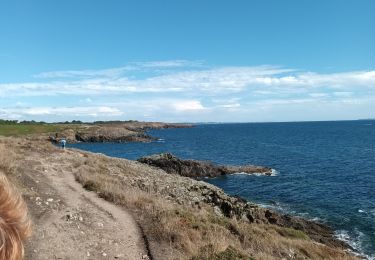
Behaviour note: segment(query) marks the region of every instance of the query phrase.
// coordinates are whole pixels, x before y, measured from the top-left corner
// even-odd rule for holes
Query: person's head
[[[24,252],[23,242],[31,233],[31,222],[28,213],[27,207],[22,197],[9,182],[4,174],[0,173],[0,260],[19,260],[23,258]]]

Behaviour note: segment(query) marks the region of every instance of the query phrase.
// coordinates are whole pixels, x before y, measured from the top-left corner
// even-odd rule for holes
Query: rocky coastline
[[[261,207],[258,205],[247,201],[237,196],[231,196],[227,194],[222,190],[213,185],[209,185],[203,182],[193,182],[192,185],[187,186],[186,188],[190,196],[184,203],[186,203],[197,206],[201,204],[207,204],[213,207],[214,211],[217,216],[222,216],[252,223],[261,224],[269,224],[301,231],[307,235],[311,239],[315,241],[332,247],[336,247],[344,249],[352,249],[348,244],[335,238],[333,230],[328,226],[324,224],[287,214],[283,214],[272,210]],[[170,193],[169,196],[181,199],[184,195]]]
[[[216,215],[246,221],[250,223],[265,224],[271,224],[283,227],[292,228],[304,232],[312,239],[320,243],[336,247],[353,249],[348,244],[335,238],[333,230],[327,225],[267,209],[261,207],[237,196],[231,196],[215,186],[199,181],[187,186],[187,194],[195,194],[189,198],[179,192],[176,194],[171,192],[167,195],[177,199],[181,204],[181,198],[185,198],[185,203],[196,205],[202,203],[206,203],[212,206]],[[272,175],[272,169],[268,167],[251,165],[243,166],[218,166],[209,162],[193,160],[182,160],[169,153],[163,153],[139,158],[137,161],[144,164],[158,168],[169,174],[187,177],[200,180],[205,177],[214,177],[241,172],[249,174],[261,174],[267,176]],[[165,185],[160,183],[161,187]]]
[[[95,155],[97,161],[102,163],[96,167],[105,170],[110,176],[116,176],[120,173],[113,172],[116,167],[123,169],[134,168],[133,174],[121,175],[121,182],[124,190],[128,186],[160,198],[173,204],[196,208],[211,208],[214,215],[219,218],[225,218],[256,225],[269,225],[289,229],[296,230],[317,243],[340,250],[353,250],[348,244],[336,238],[333,230],[328,225],[267,209],[236,196],[230,196],[221,189],[201,180],[206,177],[216,177],[228,174],[241,173],[270,176],[274,171],[268,167],[250,165],[240,166],[216,165],[210,162],[191,160],[183,160],[169,153],[141,157],[136,161],[131,161],[104,157],[100,155]],[[193,127],[190,125],[151,123],[136,123],[138,124],[84,125],[74,129],[70,128],[48,137],[52,142],[56,142],[62,138],[66,139],[70,142],[149,142],[156,139],[146,134],[146,130],[178,127]],[[102,197],[100,189],[96,190],[100,184],[93,183],[91,179],[88,183],[80,181],[86,188],[95,190]],[[85,154],[84,157],[92,157],[91,153],[81,152]]]
[[[289,215],[284,214],[260,207],[239,197],[227,195],[223,190],[199,180],[206,177],[211,178],[235,173],[258,174],[268,176],[272,175],[272,169],[268,167],[249,165],[242,166],[216,165],[210,162],[194,160],[183,160],[169,153],[164,153],[144,157],[137,159],[138,163],[157,168],[171,176],[177,177],[164,178],[161,182],[152,176],[138,176],[137,180],[131,179],[129,181],[133,186],[146,191],[153,190],[162,195],[169,200],[185,205],[193,205],[198,206],[202,204],[207,204],[213,207],[215,214],[226,217],[259,224],[271,224],[283,227],[299,230],[307,234],[311,239],[329,246],[338,247],[344,249],[351,249],[349,245],[342,241],[335,238],[333,230],[328,226],[320,223]],[[146,134],[145,131],[152,129],[157,129],[191,127],[192,125],[136,122],[136,124],[109,124],[84,126],[77,130],[68,129],[56,134],[55,139],[65,138],[70,142],[149,142],[157,139]],[[181,179],[180,176],[193,179],[186,182],[186,179]]]
[[[143,157],[138,159],[137,161],[152,166],[157,167],[165,171],[170,174],[177,174],[182,176],[194,178],[199,179],[206,177],[216,177],[224,175],[239,173],[254,174],[266,175],[268,176],[272,175],[273,171],[271,168],[262,166],[249,165],[241,166],[219,165],[215,165],[211,162],[202,161],[194,160],[183,160],[177,157],[170,153],[164,153]]]
[[[16,156],[9,161],[17,162],[16,168],[20,176],[30,173],[30,165],[34,165],[32,172],[39,176],[50,172],[45,168],[52,163],[61,176],[73,174],[75,179],[86,189],[95,192],[99,197],[132,210],[135,218],[141,227],[150,246],[150,252],[154,259],[194,259],[189,256],[205,256],[204,251],[212,245],[212,239],[208,234],[218,238],[224,236],[220,243],[226,245],[221,249],[215,249],[219,253],[209,253],[209,259],[219,254],[226,254],[235,248],[235,253],[261,259],[265,254],[273,259],[315,259],[319,258],[336,259],[358,259],[346,251],[351,249],[349,245],[335,237],[332,229],[327,225],[267,209],[238,197],[228,195],[221,189],[198,179],[204,174],[222,173],[221,165],[210,168],[204,163],[180,160],[170,155],[163,155],[172,159],[174,165],[174,160],[190,171],[185,171],[186,176],[182,176],[181,172],[170,166],[171,171],[141,162],[114,158],[74,149],[63,150],[31,138],[25,140],[15,139],[3,140],[4,145]],[[166,250],[173,250],[174,258],[166,258]],[[190,173],[195,169],[201,169],[200,175]],[[248,259],[246,258],[222,258],[226,259]]]
[[[157,138],[150,136],[145,132],[152,129],[185,128],[189,128],[194,126],[190,124],[167,123],[153,122],[139,122],[133,121],[132,122],[97,124],[91,124],[69,125],[62,131],[49,135],[48,139],[52,142],[57,143],[62,139],[64,139],[70,143],[83,142],[150,142],[156,140]]]

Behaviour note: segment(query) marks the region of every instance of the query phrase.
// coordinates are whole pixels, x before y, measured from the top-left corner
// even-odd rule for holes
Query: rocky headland
[[[166,123],[154,122],[142,122],[132,121],[130,122],[107,123],[97,124],[90,124],[68,125],[61,131],[54,133],[49,136],[49,140],[56,143],[65,138],[69,143],[84,142],[148,142],[158,139],[151,136],[146,133],[147,130],[156,129],[179,128],[184,128],[193,127],[193,125],[189,124]]]
[[[157,167],[165,171],[170,174],[175,174],[179,175],[198,179],[206,177],[216,177],[229,174],[241,173],[266,175],[268,176],[272,175],[273,171],[272,169],[268,167],[251,165],[239,166],[220,165],[216,165],[211,162],[194,160],[183,160],[177,157],[170,153],[164,153],[143,157],[138,159],[139,162],[147,164],[151,166]]]

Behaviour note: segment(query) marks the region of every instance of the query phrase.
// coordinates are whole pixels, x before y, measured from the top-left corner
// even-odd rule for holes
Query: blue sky
[[[375,2],[370,0],[319,0],[207,1],[154,1],[96,1],[92,0],[38,1],[2,0],[0,4],[0,118],[54,121],[78,119],[90,121],[95,120],[130,119],[153,121],[219,121],[228,122],[328,120],[375,118]]]

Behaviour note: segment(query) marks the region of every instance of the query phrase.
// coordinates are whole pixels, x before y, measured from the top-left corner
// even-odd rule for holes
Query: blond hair
[[[23,242],[31,233],[31,224],[26,205],[22,197],[9,182],[4,174],[0,173],[0,260],[19,260],[23,258],[24,252]]]

